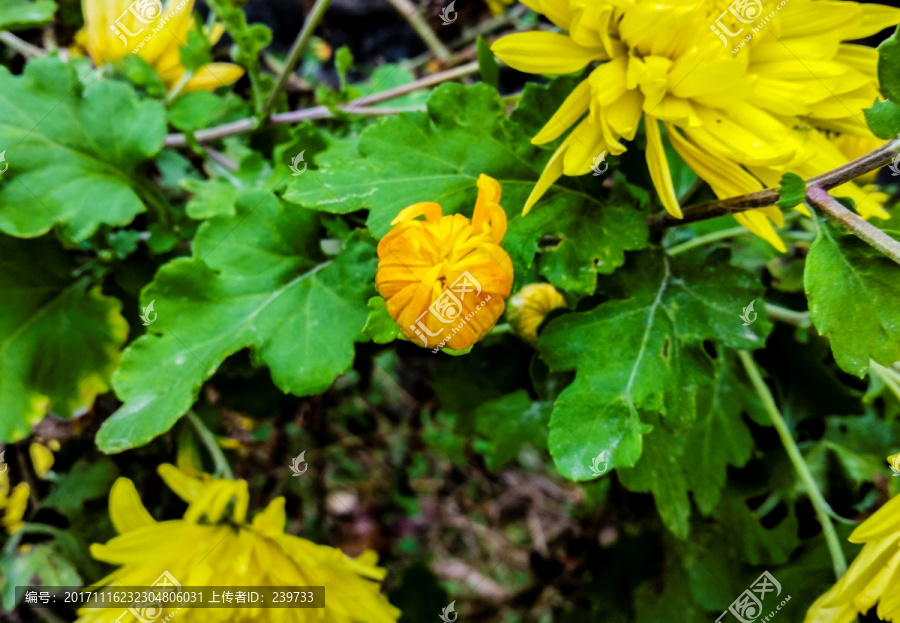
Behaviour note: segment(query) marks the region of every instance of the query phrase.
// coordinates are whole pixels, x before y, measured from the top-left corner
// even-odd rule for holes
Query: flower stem
[[[699,236],[682,244],[676,245],[668,249],[668,255],[673,256],[703,245],[746,233],[749,231],[743,227],[735,227],[727,229],[715,231],[704,235]]]
[[[706,202],[684,209],[682,220],[665,213],[653,215],[647,218],[647,224],[653,230],[659,230],[687,223],[700,221],[759,208],[775,205],[780,196],[777,188],[770,188],[736,197]],[[895,138],[877,149],[840,167],[807,180],[807,187],[817,186],[826,190],[836,187],[889,164],[900,149],[900,138]]]
[[[817,186],[810,186],[807,190],[806,197],[808,203],[833,220],[838,222],[848,229],[855,235],[900,265],[900,243],[881,230],[866,221],[845,207],[822,188]]]
[[[804,328],[808,327],[812,324],[809,311],[804,312],[792,310],[784,307],[779,306],[769,302],[765,303],[768,314],[771,319]]]
[[[223,477],[229,479],[234,479],[234,474],[221,448],[217,443],[213,434],[197,415],[193,411],[189,411],[186,416],[210,454],[215,466],[215,477]]]
[[[332,0],[316,0],[315,4],[308,15],[301,30],[294,42],[273,89],[261,112],[261,117],[265,118],[269,116],[278,98],[287,84],[296,66],[301,59],[315,30],[321,21]]]
[[[739,349],[738,354],[747,373],[774,426],[797,473],[805,487],[822,529],[832,561],[835,574],[838,579],[846,572],[847,564],[838,536],[830,519],[831,509],[819,490],[785,421],[777,407],[774,399],[768,387],[765,383],[751,354]]]

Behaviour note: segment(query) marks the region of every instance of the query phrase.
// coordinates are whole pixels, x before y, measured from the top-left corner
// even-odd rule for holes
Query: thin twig
[[[46,56],[47,52],[41,48],[27,42],[8,31],[0,31],[0,42],[4,43],[9,47],[22,54],[27,59],[38,57]]]
[[[728,214],[732,214],[773,205],[779,200],[778,188],[769,188],[733,198],[706,202],[685,209],[682,220],[665,213],[648,216],[647,223],[652,230],[659,230],[678,225],[705,220]],[[839,186],[888,164],[900,150],[900,139],[895,138],[881,147],[840,167],[807,180],[807,187],[816,186],[826,190]]]
[[[207,147],[206,150],[211,160],[216,162],[225,168],[232,171],[239,171],[239,165],[235,162],[220,152],[211,148]]]
[[[366,114],[367,111],[361,111],[359,107],[370,105],[399,97],[420,89],[476,73],[478,69],[477,61],[450,70],[422,78],[411,83],[359,98],[337,108],[341,111],[354,114]],[[196,132],[195,136],[197,141],[202,143],[253,131],[260,125],[256,118],[249,118]],[[316,107],[272,115],[268,120],[271,124],[292,124],[307,120],[332,118],[334,114],[327,106]],[[165,147],[180,147],[188,144],[184,134],[171,134],[165,138]]]
[[[807,190],[806,197],[808,204],[825,214],[831,219],[840,223],[852,233],[900,265],[900,243],[844,206],[830,195],[823,188],[816,186],[809,186]]]
[[[318,26],[332,0],[316,0],[315,4],[308,15],[301,30],[294,42],[279,75],[275,85],[268,99],[263,108],[261,116],[266,117],[270,114],[279,96],[283,91],[293,73],[294,69],[302,57],[315,30]]]
[[[417,7],[408,0],[387,0],[404,18],[416,32],[432,53],[441,63],[447,62],[451,55],[450,51],[436,35],[428,25],[419,12]]]

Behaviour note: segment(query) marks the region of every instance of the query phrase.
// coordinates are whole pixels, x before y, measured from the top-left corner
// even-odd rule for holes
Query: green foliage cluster
[[[824,536],[738,352],[754,351],[817,485],[842,516],[856,517],[872,508],[884,492],[885,456],[896,451],[900,423],[900,266],[824,217],[794,219],[784,233],[792,252],[783,257],[746,233],[721,235],[734,225],[721,219],[652,232],[645,219],[660,209],[640,154],[624,154],[604,178],[563,179],[524,217],[520,211],[556,145],[534,147],[529,140],[571,90],[571,76],[526,86],[511,114],[497,90],[497,69],[483,44],[477,49],[486,80],[475,85],[445,84],[404,101],[420,110],[364,119],[335,107],[350,98],[412,81],[412,74],[398,66],[380,67],[368,83],[346,85],[347,55],[342,53],[341,91],[317,93],[334,112],[327,121],[268,127],[215,142],[215,155],[195,140],[197,131],[258,113],[273,82],[260,71],[259,56],[270,40],[267,28],[247,24],[243,11],[224,0],[209,3],[234,38],[233,57],[250,70],[250,104],[233,94],[191,93],[167,104],[137,58],[124,71],[95,75],[85,59],[33,58],[19,75],[0,67],[0,143],[9,164],[0,185],[0,443],[26,441],[45,416],[91,423],[69,472],[56,474],[40,507],[68,518],[71,531],[36,524],[23,531],[44,536],[26,555],[8,546],[0,558],[3,606],[13,606],[12,587],[37,575],[43,584],[81,584],[100,576],[84,547],[108,527],[101,504],[82,517],[82,505],[102,500],[129,452],[158,463],[185,449],[185,416],[195,410],[220,436],[224,430],[209,391],[253,378],[254,392],[235,400],[235,409],[252,416],[264,437],[279,400],[333,401],[333,416],[350,430],[363,418],[353,407],[361,399],[377,413],[395,408],[390,394],[358,381],[376,367],[401,377],[415,369],[430,398],[422,401],[425,450],[446,463],[471,460],[494,472],[513,468],[581,486],[586,501],[570,515],[612,528],[618,536],[584,572],[584,589],[561,609],[561,620],[583,620],[586,612],[610,621],[704,620],[725,609],[765,568],[794,596],[781,620],[794,622],[832,580]],[[550,282],[569,303],[546,318],[533,350],[503,325],[462,357],[435,356],[403,340],[375,290],[376,246],[401,208],[420,201],[438,201],[446,213],[471,214],[480,173],[499,180],[509,225],[503,245],[513,260],[516,290],[527,283]],[[867,114],[874,133],[887,139],[900,133],[900,38],[881,45],[880,79],[887,99]],[[53,2],[9,0],[0,6],[0,29],[32,27],[53,19]],[[783,206],[802,202],[803,180],[785,178]],[[693,173],[673,158],[680,195],[695,187]],[[167,133],[186,132],[188,147],[165,147]],[[309,170],[293,176],[288,164],[302,150]],[[410,458],[396,468],[424,475],[429,467]],[[414,518],[420,510],[411,495],[395,503]],[[753,301],[753,323],[741,320]],[[837,524],[842,542],[851,529]],[[606,452],[602,474],[595,459]]]

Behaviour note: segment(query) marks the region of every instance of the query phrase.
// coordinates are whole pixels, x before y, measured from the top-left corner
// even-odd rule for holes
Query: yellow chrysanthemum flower
[[[193,8],[195,0],[168,0],[164,8],[161,0],[81,0],[85,26],[78,34],[77,42],[84,47],[97,65],[117,62],[130,53],[136,54],[152,66],[168,88],[178,85],[186,75],[180,57],[180,47],[186,44],[189,31],[194,27]],[[243,75],[244,70],[237,65],[229,63],[209,63],[197,70],[183,86],[182,92],[205,90],[210,91],[233,84]],[[222,26],[217,26],[209,34],[210,43],[216,43],[223,33]]]
[[[403,210],[392,222],[393,228],[380,242],[377,249],[379,261],[376,277],[377,292],[385,299],[387,310],[410,341],[432,349],[449,348],[459,350],[469,347],[487,334],[502,313],[511,289],[513,270],[510,258],[500,245],[507,228],[506,214],[500,205],[501,187],[497,180],[482,174],[477,181],[478,194],[472,220],[460,214],[443,216],[441,205],[432,202],[418,203]]]
[[[804,623],[851,623],[857,621],[857,613],[863,614],[877,604],[877,616],[884,621],[900,621],[900,496],[896,496],[854,530],[849,539],[852,542],[865,544],[847,571],[833,587],[813,603],[807,614]]]
[[[30,489],[26,483],[21,483],[11,490],[7,467],[0,476],[0,525],[10,535],[21,529],[26,524],[23,520],[27,507]]]
[[[491,48],[506,64],[521,71],[540,74],[568,74],[601,62],[575,89],[532,142],[543,145],[569,132],[545,169],[525,207],[526,213],[559,177],[588,174],[594,157],[603,152],[622,154],[644,120],[647,140],[646,157],[653,182],[665,209],[674,216],[682,216],[664,149],[660,123],[678,155],[723,199],[777,185],[782,174],[790,171],[809,178],[848,162],[826,135],[826,130],[870,138],[862,113],[879,96],[876,50],[843,42],[869,36],[900,21],[900,10],[880,5],[824,0],[789,0],[764,13],[758,0],[743,3],[740,10],[725,0],[523,0],[524,4],[545,16],[567,34],[548,32],[517,33],[500,39]],[[775,206],[734,215],[740,223],[781,250],[785,248],[770,223],[783,224],[782,212]],[[837,195],[853,198],[861,215],[887,217],[883,209],[852,182],[835,189]],[[727,39],[720,26],[736,36]]]
[[[508,300],[507,318],[510,324],[516,332],[528,341],[533,343],[537,341],[537,329],[541,323],[550,311],[566,306],[565,300],[555,287],[548,283],[537,283],[525,286]]]
[[[119,535],[104,545],[92,544],[90,553],[97,559],[120,567],[98,582],[97,586],[148,586],[166,571],[183,586],[325,586],[325,609],[275,609],[253,608],[229,609],[180,609],[176,619],[185,623],[248,623],[253,622],[394,623],[400,614],[379,591],[385,570],[376,566],[378,556],[370,550],[354,560],[332,547],[321,546],[284,532],[286,518],[283,498],[275,499],[249,523],[247,519],[249,497],[247,481],[190,477],[171,465],[161,465],[158,471],[168,487],[189,504],[183,519],[156,522],[142,504],[132,481],[121,477],[112,486],[109,505],[111,521]],[[116,609],[81,609],[77,623],[113,623],[122,612]],[[174,609],[163,607],[165,616],[172,614]]]

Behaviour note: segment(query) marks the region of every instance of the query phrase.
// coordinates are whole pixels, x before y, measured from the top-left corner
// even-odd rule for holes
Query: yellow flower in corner
[[[162,81],[170,89],[185,79],[185,69],[180,60],[180,47],[186,44],[189,31],[194,28],[193,8],[195,0],[168,0],[163,7],[163,0],[81,0],[85,26],[76,39],[87,51],[98,66],[119,61],[128,54],[137,54],[154,68]],[[244,74],[243,68],[231,63],[210,63],[203,66],[189,78],[182,88],[183,92],[203,90],[208,91],[233,84]],[[209,34],[210,43],[215,43],[223,33],[222,26],[217,26]]]
[[[877,604],[876,612],[881,621],[900,621],[900,496],[896,496],[854,530],[849,539],[852,542],[865,544],[847,571],[833,587],[813,603],[807,613],[804,623],[854,623],[857,619],[857,613],[863,614]]]
[[[119,478],[111,489],[109,506],[111,522],[119,535],[104,545],[93,544],[90,551],[94,558],[118,566],[114,572],[97,582],[96,586],[149,586],[166,571],[183,586],[246,586],[269,587],[325,586],[325,609],[208,608],[179,610],[175,618],[184,623],[318,622],[323,623],[395,623],[400,614],[380,592],[380,582],[385,576],[385,570],[376,566],[377,555],[369,550],[354,560],[335,548],[321,546],[284,532],[286,520],[284,498],[275,499],[251,521],[247,520],[249,497],[247,481],[191,477],[171,465],[163,465],[157,470],[168,487],[189,505],[181,520],[155,521],[143,505],[131,479]],[[77,623],[114,623],[122,613],[118,608],[80,610]],[[160,619],[174,614],[175,608],[164,607]]]
[[[472,220],[460,214],[443,216],[441,205],[431,202],[419,203],[402,210],[392,223],[394,227],[380,242],[377,250],[379,261],[376,277],[377,292],[385,299],[387,309],[409,341],[434,350],[446,347],[457,350],[468,348],[487,334],[503,312],[513,279],[512,261],[500,245],[506,231],[506,214],[500,205],[501,187],[495,179],[482,174],[477,181],[478,194]]]
[[[590,172],[593,159],[603,152],[622,154],[644,120],[646,135],[646,162],[662,204],[671,215],[682,217],[663,143],[663,132],[679,156],[723,199],[777,185],[782,174],[789,171],[807,178],[847,163],[847,159],[828,137],[828,131],[872,139],[862,113],[879,95],[876,50],[847,42],[874,34],[900,21],[900,10],[880,5],[822,0],[791,0],[781,4],[763,0],[741,3],[709,0],[523,0],[523,4],[547,17],[565,33],[539,31],[505,36],[491,47],[498,57],[514,69],[534,74],[569,74],[599,63],[573,91],[532,142],[544,145],[566,134],[525,205],[526,213],[561,175],[578,176]],[[771,224],[782,225],[782,212],[774,206],[734,215],[740,223],[782,251],[786,249]],[[887,216],[877,201],[865,201],[867,192],[851,182],[835,189],[837,195],[853,198],[862,217]]]
[[[554,286],[548,283],[537,283],[525,286],[510,299],[508,304],[507,315],[510,324],[516,332],[528,341],[533,343],[537,341],[537,329],[550,311],[567,306],[564,298]]]

